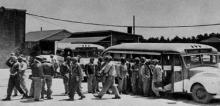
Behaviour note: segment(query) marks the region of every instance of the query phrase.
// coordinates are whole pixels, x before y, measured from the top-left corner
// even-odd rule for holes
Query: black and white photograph
[[[0,0],[0,106],[108,106],[213,106],[220,106],[220,0]]]

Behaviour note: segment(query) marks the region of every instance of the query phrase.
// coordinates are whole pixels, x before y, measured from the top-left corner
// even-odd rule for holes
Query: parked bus
[[[214,48],[210,46],[201,44],[189,43],[124,43],[126,44],[121,44],[109,47],[103,53],[103,55],[110,55],[116,60],[123,56],[129,59],[130,58],[140,57],[143,56],[149,59],[159,59],[162,68],[166,73],[163,83],[165,88],[170,89],[166,92],[173,93],[187,93],[191,94],[193,99],[198,102],[203,103],[208,103],[213,98],[220,98],[220,69],[217,64],[218,60],[218,51]]]

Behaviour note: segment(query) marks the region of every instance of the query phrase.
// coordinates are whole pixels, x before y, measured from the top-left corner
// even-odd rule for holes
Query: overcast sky
[[[135,15],[136,19],[136,25],[153,26],[191,25],[198,24],[205,24],[220,23],[220,0],[0,0],[0,6],[5,6],[3,7],[10,8],[25,9],[29,13],[70,20],[108,24],[132,25],[132,16]],[[34,17],[30,16],[26,16],[26,32],[40,30],[40,27],[43,27],[43,30],[58,29],[66,29],[72,32],[86,31],[103,30],[113,30],[122,31],[126,32],[127,28],[102,27],[98,26],[75,24],[49,20]],[[188,28],[184,28],[158,29],[136,29],[136,34],[142,34],[146,38],[154,36],[163,36],[172,38],[177,35],[183,37],[194,36],[198,34],[208,33],[215,32],[220,32],[220,26],[213,26],[211,27]]]

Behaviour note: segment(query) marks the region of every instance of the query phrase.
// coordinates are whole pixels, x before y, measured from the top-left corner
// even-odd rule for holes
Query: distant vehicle
[[[55,60],[60,64],[64,62],[64,57],[56,55],[53,55]],[[50,56],[52,55],[38,55],[40,56],[47,59],[47,61],[51,61],[51,60]]]
[[[218,66],[218,51],[214,48],[210,46],[201,44],[189,43],[124,43],[126,44],[121,44],[109,47],[103,53],[103,55],[110,55],[116,60],[123,56],[123,57],[130,58],[140,57],[143,56],[149,59],[155,59],[155,58],[160,60],[162,69],[166,72],[166,76],[164,76],[163,85],[164,83],[164,88],[166,92],[173,93],[187,93],[191,94],[193,99],[198,102],[203,103],[208,103],[213,98],[220,98],[220,69]]]

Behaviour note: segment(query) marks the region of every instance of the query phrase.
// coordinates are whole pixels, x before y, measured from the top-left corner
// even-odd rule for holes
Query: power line
[[[92,25],[101,26],[105,26],[118,27],[129,27],[127,26],[117,25],[103,24],[93,23],[87,22],[75,21],[62,19],[54,18],[45,16],[39,15],[28,13],[25,14],[38,17],[49,19],[60,21],[68,22],[75,23],[83,24]]]
[[[50,17],[39,15],[34,14],[30,13],[25,13],[28,15],[42,18],[54,20],[68,22],[82,24],[92,25],[101,26],[117,27],[131,27],[127,25],[120,25],[106,24],[102,24],[96,23],[86,22],[78,21],[68,20],[56,18]],[[220,23],[217,23],[213,24],[202,24],[192,25],[188,25],[172,26],[135,26],[135,28],[141,28],[156,29],[160,29],[165,28],[163,29],[168,28],[181,28],[196,27],[202,27],[215,26],[219,26],[220,24]]]
[[[70,29],[66,27],[58,24],[52,23],[54,22],[47,21],[38,17],[34,17],[32,16],[34,19],[42,21],[48,23],[52,25],[54,25],[61,28],[65,28]]]

